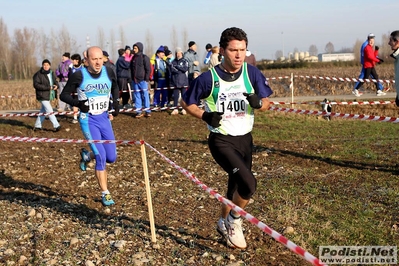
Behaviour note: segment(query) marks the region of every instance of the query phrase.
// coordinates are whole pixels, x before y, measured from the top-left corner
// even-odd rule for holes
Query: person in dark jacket
[[[176,56],[169,66],[171,74],[171,85],[173,88],[173,100],[175,109],[173,110],[171,114],[174,115],[178,114],[178,109],[177,107],[179,103],[179,96],[183,97],[184,94],[187,89],[188,85],[188,78],[186,74],[189,68],[189,63],[187,59],[183,58],[183,52],[181,48],[177,47],[176,49],[175,56]],[[182,112],[183,116],[186,112],[183,108]]]
[[[130,47],[129,50],[122,49],[118,49],[119,57],[116,63],[116,73],[120,95],[122,99],[122,104],[123,106],[127,105],[129,100],[131,96],[129,88],[130,87],[129,85],[131,81],[130,64],[131,58],[127,60],[126,59],[130,57],[126,57],[126,51],[130,51]]]
[[[136,118],[140,118],[144,116],[142,108],[144,108],[146,118],[151,116],[150,104],[150,100],[148,88],[148,84],[150,77],[151,67],[149,58],[143,52],[143,44],[140,42],[138,42],[133,45],[133,57],[130,64],[130,68],[132,81],[132,85],[134,93],[136,112],[137,113]]]
[[[40,70],[34,74],[33,79],[33,86],[36,91],[36,99],[41,102],[41,106],[40,113],[52,113],[53,109],[50,102],[51,94],[54,96],[59,84],[56,79],[56,75],[51,69],[51,62],[47,59],[42,60],[42,66]],[[61,127],[54,114],[49,115],[49,119],[53,125],[55,132],[60,131]],[[34,126],[34,130],[42,130],[42,124],[45,119],[45,116],[38,116]]]

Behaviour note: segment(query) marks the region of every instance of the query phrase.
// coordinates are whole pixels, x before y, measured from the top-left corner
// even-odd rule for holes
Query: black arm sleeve
[[[112,99],[114,99],[118,100],[119,96],[119,89],[116,76],[115,73],[112,68],[108,67],[106,67],[108,76],[111,81],[112,85],[111,86],[111,91]]]
[[[60,100],[64,102],[73,106],[78,106],[80,100],[72,98],[72,94],[77,92],[77,89],[80,85],[82,81],[83,77],[81,71],[77,71],[71,75],[66,84],[61,94],[60,95]]]

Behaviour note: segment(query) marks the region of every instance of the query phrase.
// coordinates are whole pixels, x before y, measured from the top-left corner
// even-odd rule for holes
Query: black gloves
[[[379,50],[379,46],[375,46],[375,50],[378,51]]]
[[[113,103],[113,108],[114,110],[112,114],[114,117],[118,116],[119,112],[119,102],[116,100],[114,100]]]
[[[378,58],[379,60],[380,61],[376,64],[380,64],[384,62],[384,60],[380,58]]]
[[[88,113],[89,109],[88,100],[86,99],[87,100],[79,101],[79,102],[77,106],[80,110],[80,112],[87,113]]]
[[[249,94],[247,93],[243,93],[244,96],[246,96],[246,98],[252,108],[256,109],[260,109],[262,106],[262,102],[257,95],[253,93]]]
[[[398,95],[395,100],[396,107],[397,105],[399,108],[399,100]]]
[[[204,112],[202,116],[202,120],[206,122],[209,125],[215,128],[219,127],[220,125],[220,121],[222,118],[223,112]]]

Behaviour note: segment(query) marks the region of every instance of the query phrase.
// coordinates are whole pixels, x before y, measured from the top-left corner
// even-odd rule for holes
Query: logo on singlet
[[[227,97],[226,96],[224,93],[221,93],[219,96],[219,101],[225,101]]]
[[[103,83],[105,84],[87,84],[86,88],[85,86],[85,90],[86,92],[90,92],[94,90],[95,90],[100,94],[107,94],[110,90],[110,89],[107,83]]]
[[[235,90],[236,89],[240,89],[241,85],[239,84],[231,86],[230,87],[226,89],[226,91]]]

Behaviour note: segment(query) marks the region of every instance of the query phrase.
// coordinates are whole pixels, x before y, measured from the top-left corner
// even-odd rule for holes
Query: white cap
[[[371,32],[368,36],[369,40],[371,38],[375,38],[375,35],[372,33]]]

